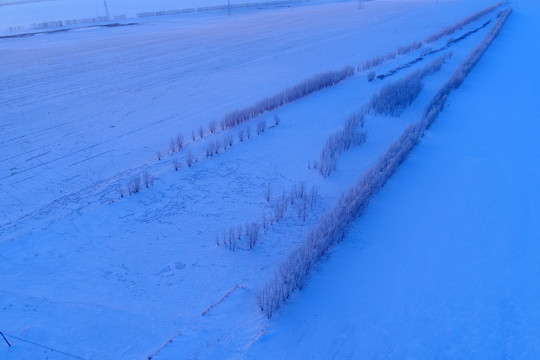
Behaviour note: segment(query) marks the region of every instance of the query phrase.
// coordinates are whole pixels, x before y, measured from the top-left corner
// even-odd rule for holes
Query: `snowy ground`
[[[0,99],[3,113],[1,153],[8,155],[3,158],[0,178],[7,188],[5,197],[0,199],[0,224],[12,224],[25,215],[61,197],[105,182],[122,171],[145,164],[159,151],[166,152],[171,136],[181,133],[187,138],[192,131],[234,109],[243,107],[320,72],[357,64],[403,45],[423,38],[435,30],[452,23],[481,6],[468,3],[455,6],[453,2],[420,3],[416,2],[375,2],[361,12],[349,3],[263,12],[252,15],[227,18],[210,16],[205,20],[178,17],[175,21],[150,23],[143,26],[106,29],[93,29],[81,32],[38,36],[31,39],[6,39],[1,42],[4,91]],[[58,174],[43,178],[43,171]],[[411,18],[422,19],[421,23],[411,22]],[[395,28],[408,29],[397,33]],[[110,195],[102,194],[103,202]]]
[[[270,342],[264,336],[260,346],[256,341],[269,323],[259,313],[252,296],[291,247],[301,239],[318,218],[407,125],[417,119],[426,103],[486,32],[486,28],[451,47],[455,54],[437,75],[427,77],[425,89],[413,106],[398,118],[368,117],[365,125],[369,133],[367,143],[341,156],[336,173],[325,180],[306,164],[317,158],[328,134],[339,129],[349,114],[361,108],[382,85],[424,65],[430,58],[386,80],[367,83],[365,72],[262,116],[270,126],[277,114],[282,122],[255,136],[256,118],[249,123],[253,137],[238,144],[238,129],[223,131],[191,141],[191,132],[232,110],[245,106],[322,71],[360,64],[366,60],[426,36],[489,4],[485,1],[373,1],[360,11],[355,3],[347,2],[237,13],[232,18],[218,15],[166,17],[120,28],[96,28],[83,31],[0,40],[2,70],[0,167],[0,276],[0,328],[15,345],[0,349],[1,358],[64,359],[67,355],[21,341],[27,340],[86,359],[144,359],[172,340],[155,359],[243,357]],[[298,220],[296,205],[291,206],[284,220],[266,231],[253,251],[246,250],[243,242],[235,253],[215,244],[216,235],[269,214],[277,197],[302,181],[319,189],[319,199],[304,221]],[[133,196],[121,198],[117,188],[145,169],[157,178],[153,186]],[[230,150],[206,160],[203,154],[207,142],[232,135],[236,143]],[[156,151],[166,154],[170,138],[181,132],[189,143],[183,152],[157,159]],[[375,70],[381,73],[417,58],[419,51],[397,58]],[[189,149],[200,161],[187,169],[184,156]],[[494,14],[465,28],[460,34],[476,28]],[[174,171],[172,163],[175,157],[182,161],[182,169]],[[269,183],[272,190],[270,203],[263,197]],[[432,46],[444,46],[446,38]]]
[[[252,359],[280,358],[341,359],[345,358],[388,359],[398,358],[487,359],[537,359],[540,355],[540,245],[538,241],[540,237],[540,151],[537,144],[539,110],[537,104],[540,75],[536,61],[540,53],[539,48],[531,45],[540,34],[539,20],[540,8],[533,0],[514,4],[514,11],[503,30],[478,66],[451,100],[449,105],[397,173],[374,200],[366,214],[356,222],[342,245],[338,246],[305,288],[269,325],[266,336],[250,350]]]
[[[0,31],[18,32],[24,30],[56,27],[60,21],[65,25],[113,22],[150,16],[179,13],[197,13],[213,11],[225,14],[231,13],[235,14],[246,8],[255,8],[259,9],[266,8],[300,6],[313,3],[323,3],[336,2],[337,0],[206,0],[165,0],[143,1],[119,0],[79,0],[75,2],[71,0],[2,0],[0,4]]]

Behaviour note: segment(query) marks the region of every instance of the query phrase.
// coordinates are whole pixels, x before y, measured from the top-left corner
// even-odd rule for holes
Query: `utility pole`
[[[104,0],[104,5],[106,13],[106,15],[107,19],[111,19],[110,18],[109,12],[106,0]]]
[[[359,0],[358,7],[359,9],[363,9],[363,0]]]
[[[231,14],[231,7],[230,0],[228,0],[228,16],[232,15]]]

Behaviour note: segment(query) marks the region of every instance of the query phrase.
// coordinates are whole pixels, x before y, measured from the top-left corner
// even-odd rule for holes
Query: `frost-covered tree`
[[[208,128],[210,133],[214,133],[217,129],[217,124],[216,120],[211,120],[208,125]]]
[[[363,127],[364,112],[358,112],[349,116],[342,129],[335,133],[330,135],[325,144],[321,152],[319,164],[314,161],[313,167],[318,169],[319,173],[324,177],[329,176],[336,168],[338,156],[351,147],[361,145],[366,141],[367,133],[366,131],[362,131],[359,129]]]
[[[153,176],[149,174],[147,170],[144,170],[142,174],[142,179],[143,183],[146,188],[149,188],[149,186],[153,185],[154,178]]]
[[[191,151],[188,151],[186,155],[186,165],[189,167],[191,167],[196,160],[195,157]]]
[[[173,160],[173,166],[176,172],[177,170],[178,172],[178,170],[181,166],[181,164],[178,158],[175,157]]]
[[[263,99],[252,105],[243,109],[233,111],[227,114],[222,118],[221,123],[222,128],[231,128],[256,117],[264,113],[275,109],[280,106],[289,103],[323,88],[333,85],[353,75],[356,70],[352,67],[345,67],[338,71],[331,71],[315,75],[311,78],[303,81],[276,94],[267,98]]]
[[[230,134],[225,137],[225,141],[228,145],[230,147],[232,146],[234,141],[233,140],[233,136]]]
[[[119,194],[121,198],[123,198],[125,194],[125,190],[123,186],[122,185],[118,185],[117,187],[117,191]]]
[[[244,130],[242,129],[240,129],[238,133],[238,140],[241,142],[243,142],[244,138]]]
[[[130,195],[133,194],[138,193],[140,190],[141,184],[141,180],[139,176],[138,175],[133,175],[128,183],[128,191]]]
[[[379,92],[372,97],[370,104],[371,108],[375,113],[380,114],[394,116],[399,116],[417,97],[423,88],[422,79],[417,72],[404,78],[388,84],[383,87]]]
[[[271,186],[272,185],[268,184],[265,191],[265,199],[268,203],[270,201],[271,195]]]
[[[181,151],[183,149],[184,143],[184,138],[182,134],[177,134],[176,139],[176,147],[177,151]]]
[[[257,124],[257,134],[260,134],[264,132],[266,128],[266,121],[264,119],[260,119]]]

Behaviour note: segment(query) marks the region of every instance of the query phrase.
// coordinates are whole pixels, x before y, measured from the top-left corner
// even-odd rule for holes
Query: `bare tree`
[[[214,141],[211,141],[207,143],[206,150],[206,156],[207,158],[219,153],[220,147],[221,149],[221,144],[218,138]]]
[[[313,207],[317,200],[318,194],[318,190],[314,185],[311,190],[310,197],[310,207]]]
[[[120,194],[121,198],[123,198],[125,194],[125,190],[123,186],[122,185],[118,185],[117,188],[118,193]]]
[[[140,191],[141,181],[140,177],[138,175],[134,175],[130,180],[128,184],[128,192],[131,194],[129,195],[137,193]]]
[[[227,142],[229,146],[232,146],[233,144],[233,136],[230,134],[226,136],[225,140],[226,144]]]
[[[208,128],[210,133],[214,133],[215,132],[217,128],[217,124],[216,120],[211,120],[208,125]]]
[[[233,111],[227,114],[222,118],[221,123],[222,128],[231,128],[256,117],[266,112],[271,111],[283,105],[297,100],[318,90],[338,83],[354,74],[356,69],[353,67],[345,67],[340,70],[318,74],[311,78],[300,82],[295,85],[284,90],[272,96],[263,99],[250,106],[243,109]]]
[[[296,185],[294,185],[292,190],[291,191],[290,197],[291,205],[294,205],[295,200],[297,196],[297,194]]]
[[[181,166],[181,164],[178,158],[175,157],[173,160],[173,164],[175,171],[179,171],[178,170]]]
[[[271,197],[271,186],[272,185],[268,184],[265,192],[265,198],[267,202],[269,202]]]
[[[176,147],[178,151],[181,151],[183,149],[184,143],[184,138],[182,134],[177,134],[176,139]]]
[[[255,246],[258,241],[260,228],[258,224],[254,222],[250,225],[246,225],[246,230],[248,242],[249,249],[251,249]]]
[[[342,129],[330,135],[325,144],[321,152],[320,160],[319,173],[324,177],[329,176],[336,168],[338,158],[341,153],[353,146],[358,146],[362,144],[366,141],[367,133],[366,131],[359,131],[358,128],[363,126],[365,110],[350,115]]]
[[[305,192],[305,182],[303,181],[301,181],[299,187],[297,194],[299,198],[304,198]]]
[[[235,251],[236,249],[236,242],[235,231],[234,227],[230,227],[229,230],[227,237],[229,248],[231,251]]]
[[[285,199],[279,199],[274,205],[273,210],[275,221],[278,222],[283,218],[285,213],[287,209],[287,200]]]
[[[149,171],[144,170],[142,175],[143,183],[147,189],[149,186],[153,185],[154,177],[147,172]]]
[[[191,167],[192,165],[196,160],[194,156],[191,151],[188,151],[186,155],[186,163],[188,167]]]
[[[260,119],[257,124],[257,134],[260,134],[264,132],[266,128],[266,121],[264,119]]]

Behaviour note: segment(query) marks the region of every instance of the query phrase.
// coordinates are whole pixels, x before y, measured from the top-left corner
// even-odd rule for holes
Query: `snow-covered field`
[[[27,30],[33,28],[47,28],[62,25],[85,24],[98,22],[102,23],[142,17],[179,13],[198,13],[208,11],[214,11],[223,13],[236,12],[240,9],[249,8],[264,8],[297,6],[312,2],[315,0],[181,0],[166,0],[144,1],[120,0],[69,0],[2,0],[0,4],[0,31],[8,30],[13,31]],[[337,0],[316,0],[318,3],[327,2],[333,2]]]
[[[537,359],[540,355],[540,188],[540,150],[537,144],[540,111],[537,106],[540,86],[540,72],[536,62],[540,49],[531,45],[540,34],[539,18],[540,6],[533,1],[514,4],[514,11],[502,32],[461,88],[453,95],[447,108],[393,178],[375,198],[366,214],[355,222],[343,243],[335,250],[308,284],[268,326],[266,336],[251,349],[249,358],[372,359],[412,358],[417,359]]]
[[[370,242],[353,240],[365,237],[367,222],[372,230],[415,223],[387,215],[377,201],[392,203],[399,195],[388,196],[397,179],[377,199],[369,213],[354,226],[344,244],[321,269],[329,268],[326,281],[318,273],[278,316],[268,321],[256,306],[255,295],[280,262],[345,190],[377,159],[408,124],[417,120],[431,98],[484,36],[495,19],[498,10],[429,45],[432,49],[445,48],[382,80],[366,81],[369,70],[250,120],[233,129],[209,131],[208,123],[321,72],[357,65],[429,35],[494,2],[488,1],[384,1],[366,2],[361,10],[356,2],[315,2],[295,7],[237,10],[230,17],[223,13],[186,14],[147,18],[134,25],[110,28],[94,28],[28,37],[0,39],[2,90],[0,94],[0,276],[0,330],[14,346],[0,349],[1,359],[109,359],[262,358],[309,357],[313,350],[322,358],[343,358],[353,346],[352,355],[399,357],[407,336],[402,336],[394,353],[386,352],[390,314],[377,318],[387,293],[375,293],[362,300],[375,307],[365,318],[348,313],[367,314],[361,310],[323,303],[315,292],[333,293],[328,283],[353,284],[331,264],[354,263],[353,250],[366,259]],[[341,128],[348,116],[362,108],[381,87],[419,69],[451,50],[453,54],[438,73],[426,77],[423,92],[400,117],[368,115],[365,120],[366,143],[341,154],[335,173],[325,179],[312,167],[329,135]],[[407,171],[424,180],[447,169],[459,173],[459,167],[446,167],[438,157],[452,152],[466,156],[476,148],[460,146],[477,138],[475,131],[436,128],[424,141],[440,147],[440,138],[429,140],[439,131],[454,148],[427,151],[433,164]],[[532,66],[533,48],[512,39],[535,34],[525,24],[534,23],[539,10],[525,1],[516,11],[513,31],[500,41],[497,59],[504,59],[510,42],[515,52],[531,51],[514,69],[530,67],[529,84],[538,79]],[[376,245],[382,255],[363,261],[357,275],[374,286],[384,278],[368,265],[391,261],[390,271],[399,268],[385,237],[404,247],[393,234],[380,235]],[[315,306],[328,306],[338,311],[327,316],[337,320],[319,334],[342,339],[344,351],[338,351],[340,341],[313,337],[306,331],[317,324],[303,317]],[[416,60],[428,45],[371,69],[382,75]],[[384,322],[364,324],[366,330],[379,325],[381,336],[364,337],[366,346],[353,347],[355,330],[365,319]],[[512,72],[506,71],[503,79],[496,62],[485,71],[485,78],[500,80],[489,88],[518,83]],[[155,178],[152,185],[131,196],[126,193],[130,180],[146,171]],[[457,118],[469,125],[466,109],[483,100],[460,103],[456,94],[457,110],[446,110],[440,120]],[[258,243],[249,251],[246,232],[253,222],[261,227]],[[282,220],[262,228],[271,218],[284,197],[289,205]],[[234,143],[210,158],[205,155],[210,144],[230,142]],[[243,229],[234,252],[224,245],[232,231],[237,239],[239,226]],[[184,149],[171,154],[169,142],[182,134]],[[406,191],[407,199],[421,199],[425,184]],[[420,146],[395,179],[404,177],[409,166],[423,150]],[[521,108],[529,109],[537,91],[524,94]],[[539,176],[530,153],[531,187]],[[503,106],[482,89],[468,91]],[[421,224],[432,223],[411,211],[403,211]],[[186,158],[190,152],[198,161],[188,168]],[[531,196],[531,224],[538,213]],[[453,130],[465,136],[459,143],[453,142]],[[443,308],[439,301],[432,301],[432,314]],[[256,134],[259,121],[266,121],[266,131]],[[511,126],[504,118],[490,126]],[[522,119],[528,126],[531,114],[525,111]],[[463,240],[475,239],[478,233],[469,233]],[[477,29],[463,40],[446,44]],[[316,189],[316,202],[306,200]],[[422,342],[410,344],[413,354]],[[435,196],[429,206],[445,200]],[[538,228],[531,228],[529,234],[538,237]],[[430,329],[416,326],[417,335]],[[446,208],[454,215],[456,206]]]

